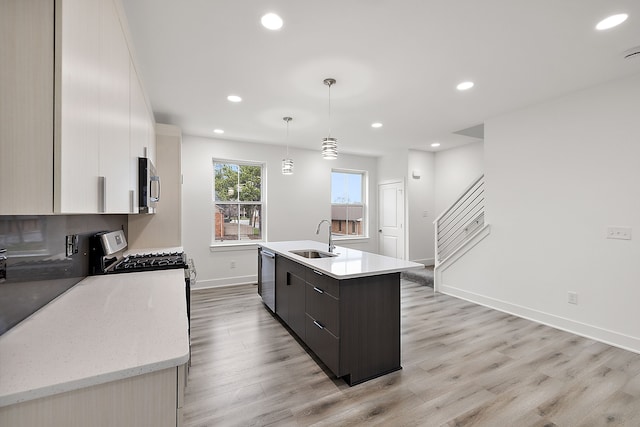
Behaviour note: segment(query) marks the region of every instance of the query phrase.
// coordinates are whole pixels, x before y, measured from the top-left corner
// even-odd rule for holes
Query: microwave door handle
[[[154,198],[153,193],[151,190],[150,194],[150,197],[153,202],[159,202],[160,200],[161,187],[160,178],[159,176],[152,176],[150,179],[151,183],[151,187],[154,182],[158,183],[157,184],[157,196],[155,197]]]

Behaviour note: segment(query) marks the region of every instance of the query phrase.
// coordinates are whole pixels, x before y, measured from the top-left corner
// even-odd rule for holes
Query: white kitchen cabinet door
[[[99,175],[104,181],[98,208],[98,212],[115,213],[130,213],[129,179],[130,109],[130,55],[117,12],[112,0],[101,0],[100,45],[100,114]]]
[[[129,168],[130,84],[129,80],[130,54],[113,0],[63,0],[58,2],[60,6],[58,42],[60,55],[59,114],[60,126],[59,133],[56,137],[55,157],[55,210],[59,213],[130,213]]]
[[[60,124],[55,135],[55,163],[54,188],[55,209],[56,213],[98,213],[99,204],[100,106],[101,73],[100,68],[100,24],[101,0],[65,0],[56,2],[56,32],[57,68],[56,109],[57,117]]]
[[[0,1],[0,27],[3,33],[12,37],[0,37],[0,117],[0,215],[33,214],[50,214],[53,210],[53,109],[54,81],[53,77],[54,63],[54,3],[50,0]]]

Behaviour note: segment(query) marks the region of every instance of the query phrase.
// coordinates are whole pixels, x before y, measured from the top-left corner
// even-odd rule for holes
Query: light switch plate
[[[632,240],[632,231],[631,227],[611,226],[607,226],[607,232],[606,238],[609,239]]]

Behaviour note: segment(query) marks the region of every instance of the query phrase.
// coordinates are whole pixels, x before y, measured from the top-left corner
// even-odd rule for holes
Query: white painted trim
[[[460,289],[446,284],[441,284],[438,291],[441,293],[523,318],[574,334],[598,341],[636,353],[640,353],[640,337],[634,337],[588,324],[576,321],[541,311],[525,307]]]
[[[233,285],[257,284],[257,275],[249,275],[247,276],[240,276],[217,279],[200,280],[196,280],[196,285],[191,287],[193,289],[201,289],[221,287]]]
[[[267,243],[264,241],[259,241],[259,243],[252,243],[232,244],[224,245],[226,244],[214,245],[209,246],[210,252],[221,252],[244,251],[257,251],[258,247],[261,243]]]

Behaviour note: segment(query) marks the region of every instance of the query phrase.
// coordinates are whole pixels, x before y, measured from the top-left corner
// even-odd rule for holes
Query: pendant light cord
[[[329,87],[329,101],[328,105],[329,109],[328,113],[329,119],[329,138],[331,138],[331,89],[332,85],[336,83],[336,80],[332,78],[326,78],[323,83]]]
[[[329,90],[329,109],[328,113],[329,121],[329,129],[328,136],[331,137],[331,89],[332,83],[330,83],[328,84]]]

